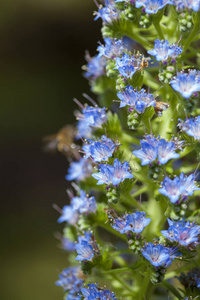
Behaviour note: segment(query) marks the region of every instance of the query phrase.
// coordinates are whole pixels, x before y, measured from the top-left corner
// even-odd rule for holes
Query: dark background
[[[93,16],[94,4],[92,0],[1,0],[0,23],[0,125],[1,203],[0,215],[1,241],[1,262],[0,267],[1,277],[0,300],[47,300],[63,299],[63,290],[54,284],[63,268],[67,266],[67,254],[57,247],[59,243],[54,236],[55,231],[62,231],[63,226],[57,224],[58,213],[51,207],[54,202],[62,207],[67,201],[66,191],[67,183],[64,177],[67,171],[67,163],[61,153],[53,156],[42,151],[42,136],[57,132],[63,125],[75,122],[73,111],[76,107],[73,96],[83,102],[82,92],[89,92],[89,87],[87,82],[82,76],[81,66],[85,63],[84,55],[87,48],[93,56],[98,42],[101,38],[100,31],[101,21],[93,22]]]

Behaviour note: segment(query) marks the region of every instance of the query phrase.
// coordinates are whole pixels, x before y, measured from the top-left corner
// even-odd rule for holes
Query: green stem
[[[120,283],[121,283],[122,286],[126,289],[133,295],[135,295],[135,291],[133,290],[129,284],[116,274],[114,273],[110,274],[112,277]]]
[[[160,26],[160,21],[157,21],[154,17],[153,24],[158,34],[160,39],[161,39],[161,40],[166,38],[164,36],[162,30]]]

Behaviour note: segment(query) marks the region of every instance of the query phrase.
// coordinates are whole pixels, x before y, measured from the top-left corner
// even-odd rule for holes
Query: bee
[[[164,102],[159,101],[161,102],[159,102],[155,100],[156,104],[155,108],[153,109],[155,109],[155,113],[159,115],[157,116],[162,116],[163,109],[164,110],[166,110],[169,106],[169,104]]]
[[[148,63],[149,59],[149,58],[142,57],[142,59],[140,65],[141,70],[142,70],[147,67],[149,66],[149,61]]]
[[[71,159],[73,157],[79,160],[80,156],[80,155],[78,151],[80,149],[79,146],[74,143],[74,138],[76,135],[76,128],[71,125],[66,125],[66,126],[62,128],[55,134],[50,135],[43,138],[44,143],[46,143],[44,150],[51,152],[55,152],[56,150],[60,152],[65,155],[67,159]]]

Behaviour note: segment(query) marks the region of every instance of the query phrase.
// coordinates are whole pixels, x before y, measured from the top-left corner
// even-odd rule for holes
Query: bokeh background
[[[101,40],[100,28],[101,21],[93,22],[93,13],[95,6],[92,0],[1,0],[0,19],[0,131],[1,196],[0,225],[1,230],[0,265],[1,278],[0,299],[7,300],[47,300],[63,299],[62,289],[54,285],[60,271],[67,266],[67,254],[57,247],[59,243],[54,236],[55,232],[62,231],[63,226],[57,224],[58,213],[52,208],[52,204],[56,203],[61,207],[66,204],[67,198],[66,193],[67,183],[64,177],[67,171],[67,163],[65,158],[60,154],[52,156],[42,151],[42,138],[47,135],[58,131],[63,125],[75,122],[73,111],[76,107],[73,97],[83,100],[82,93],[89,92],[88,82],[82,77],[81,66],[85,63],[84,56],[87,48],[93,56],[97,45],[97,41]]]

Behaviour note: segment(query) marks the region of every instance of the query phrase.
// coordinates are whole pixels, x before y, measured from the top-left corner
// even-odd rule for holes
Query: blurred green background
[[[1,145],[0,149],[1,179],[1,208],[0,212],[1,232],[1,280],[0,299],[7,300],[54,300],[63,298],[62,288],[56,287],[54,283],[62,269],[67,266],[67,254],[58,247],[59,242],[54,238],[54,233],[62,230],[63,226],[57,224],[58,213],[51,207],[54,202],[62,207],[67,201],[66,191],[67,183],[64,177],[67,171],[67,163],[64,157],[59,154],[52,156],[42,151],[42,136],[57,132],[63,125],[75,122],[73,111],[76,107],[72,100],[74,96],[83,102],[82,92],[89,92],[88,82],[82,77],[81,66],[85,63],[84,55],[87,48],[93,56],[98,42],[101,38],[100,31],[101,21],[93,22],[93,16],[94,4],[92,0],[1,0],[0,24],[0,127]]]

